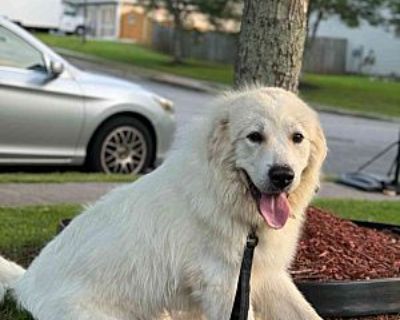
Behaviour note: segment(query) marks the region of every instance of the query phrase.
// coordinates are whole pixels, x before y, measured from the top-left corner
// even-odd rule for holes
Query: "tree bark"
[[[182,14],[183,16],[182,8],[181,4],[179,0],[167,0],[166,3],[168,11],[172,14],[174,22],[173,46],[173,63],[181,64],[183,61],[183,43],[182,39],[183,35],[183,21]]]
[[[316,38],[317,33],[320,23],[322,20],[324,16],[324,14],[322,10],[319,10],[317,15],[316,19],[312,25],[311,34],[308,40],[309,42],[309,46],[310,50],[311,50]]]
[[[174,29],[173,58],[173,62],[179,64],[183,63],[183,24],[181,20],[180,13],[181,12],[177,12],[175,13],[174,14]]]
[[[248,84],[257,84],[281,87],[297,93],[299,77],[301,69],[303,53],[306,35],[308,0],[245,0],[239,43],[238,53],[235,68],[235,83],[236,87]]]

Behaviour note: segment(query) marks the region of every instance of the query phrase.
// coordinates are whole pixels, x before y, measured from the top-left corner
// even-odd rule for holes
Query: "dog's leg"
[[[67,306],[62,304],[62,303],[52,308],[46,308],[46,310],[42,310],[36,315],[38,320],[102,320],[121,320],[114,316],[106,314],[100,310],[94,305],[81,305]],[[135,320],[140,318],[129,318]]]
[[[268,274],[267,271],[263,283],[254,283],[253,288],[255,289],[253,293],[253,305],[257,320],[309,320],[322,320],[311,306],[305,299],[295,285],[289,275],[285,272]]]
[[[227,292],[223,290],[216,290],[208,289],[203,291],[201,299],[201,303],[204,314],[207,320],[214,320],[229,319],[230,314],[232,309],[233,300]]]
[[[201,304],[203,312],[205,319],[210,320],[216,320],[229,319],[232,311],[234,298],[236,290],[236,286],[237,282],[236,277],[225,278],[224,287],[222,284],[221,278],[218,279],[218,282],[213,285],[210,284],[203,288],[201,295]],[[249,305],[248,320],[255,320],[253,309],[251,305]]]
[[[200,303],[201,312],[206,320],[216,320],[229,319],[233,304],[237,280],[236,281],[237,276],[234,268],[222,263],[217,265],[214,259],[203,271],[203,276],[199,283],[199,285],[193,293]]]

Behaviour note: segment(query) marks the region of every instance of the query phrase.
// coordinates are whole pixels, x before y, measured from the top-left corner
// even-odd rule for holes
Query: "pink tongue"
[[[285,224],[289,216],[289,210],[290,212],[288,201],[286,196],[283,192],[280,195],[274,196],[262,194],[260,201],[259,208],[262,215],[265,220],[270,227],[274,229],[281,229]]]

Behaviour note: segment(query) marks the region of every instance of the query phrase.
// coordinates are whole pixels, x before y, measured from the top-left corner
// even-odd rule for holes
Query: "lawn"
[[[387,82],[380,80],[357,76],[323,75],[307,74],[304,78],[301,87],[302,87],[301,94],[308,102],[318,104],[329,106],[336,106],[360,113],[367,113],[373,115],[382,115],[400,117],[400,82]]]
[[[79,205],[53,205],[51,206],[32,206],[12,208],[8,207],[0,207],[0,254],[5,256],[25,266],[27,266],[40,249],[50,240],[54,237],[60,220],[64,218],[71,218],[78,214],[82,209]],[[378,202],[354,200],[319,199],[314,202],[316,206],[330,210],[343,217],[353,219],[400,224],[400,203],[392,201],[384,201]],[[0,320],[32,320],[27,313],[16,311],[14,302],[7,298],[5,303],[0,308]]]
[[[325,209],[334,213],[343,218],[354,220],[357,220],[373,222],[377,222],[400,225],[400,201],[374,201],[360,200],[338,199],[328,199],[320,198],[322,199],[317,199],[312,203],[317,207]]]
[[[300,88],[301,96],[309,102],[317,106],[325,106],[368,114],[400,117],[400,82],[383,81],[360,76],[338,75],[324,75],[304,74]],[[171,57],[141,46],[133,44],[91,40],[82,45],[80,38],[58,36],[46,34],[36,34],[39,38],[51,46],[67,49],[119,62],[126,63],[139,67],[161,71],[177,75],[231,85],[233,80],[233,67],[230,65],[191,60],[182,65],[171,64]]]
[[[89,40],[83,45],[80,38],[71,36],[67,37],[58,36],[46,34],[37,34],[35,35],[50,46],[67,49],[114,61],[130,64],[139,67],[156,70],[182,76],[226,84],[231,84],[233,77],[233,70],[230,66],[214,63],[209,63],[202,61],[190,60],[186,63],[182,65],[171,64],[171,57],[157,52],[141,46],[127,43],[119,43],[108,41],[101,41]]]
[[[0,254],[21,264],[27,266],[42,247],[55,235],[59,221],[64,218],[71,218],[81,211],[80,206],[74,205],[55,205],[51,206],[35,206],[15,208],[4,208],[0,207]],[[0,320],[34,320],[25,312],[20,312],[16,310],[14,302],[7,297],[4,304],[0,306]]]
[[[137,176],[132,175],[120,174],[89,173],[77,172],[66,172],[32,173],[19,172],[17,173],[0,173],[0,183],[57,183],[80,182],[78,183],[93,182],[97,183],[105,182],[112,183],[110,182],[118,183],[131,182],[136,180]]]

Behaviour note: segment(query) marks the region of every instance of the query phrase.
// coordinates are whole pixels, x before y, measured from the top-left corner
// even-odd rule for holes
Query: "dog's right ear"
[[[216,162],[221,163],[225,160],[228,155],[229,150],[227,148],[231,149],[231,145],[229,139],[229,120],[224,118],[217,121],[213,127],[208,138],[208,146],[207,144],[208,158],[209,162]]]

